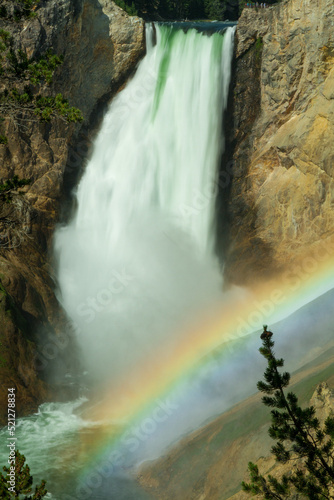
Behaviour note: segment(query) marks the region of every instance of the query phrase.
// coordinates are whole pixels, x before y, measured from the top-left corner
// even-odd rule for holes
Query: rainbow
[[[212,362],[211,352],[219,347],[220,352],[227,348],[230,341],[241,338],[261,329],[263,324],[272,325],[328,291],[334,288],[334,236],[316,246],[314,250],[268,284],[259,284],[252,289],[244,290],[233,289],[227,293],[223,304],[214,305],[184,331],[179,333],[179,341],[173,353],[163,358],[146,360],[145,366],[137,367],[113,388],[104,395],[103,401],[87,414],[88,419],[107,419],[115,424],[106,432],[80,474],[80,480],[86,480],[90,472],[98,470],[97,463],[107,460],[120,442],[124,433],[140,422],[153,409],[157,399],[166,397],[206,365]]]

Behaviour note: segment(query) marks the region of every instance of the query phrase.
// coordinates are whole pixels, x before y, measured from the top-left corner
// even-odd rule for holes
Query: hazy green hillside
[[[270,420],[269,410],[261,404],[261,396],[257,394],[236,406],[205,427],[197,431],[182,441],[164,457],[151,465],[146,463],[139,477],[140,482],[154,497],[163,500],[172,498],[176,500],[195,499],[225,500],[241,490],[240,484],[243,479],[247,478],[247,465],[250,460],[255,461],[262,457],[269,456],[272,442],[267,433]],[[323,354],[296,372],[292,379],[291,389],[295,392],[304,404],[308,404],[318,384],[325,380],[333,390],[334,386],[334,366],[333,362],[334,348],[334,341]],[[267,462],[272,466],[271,459]]]

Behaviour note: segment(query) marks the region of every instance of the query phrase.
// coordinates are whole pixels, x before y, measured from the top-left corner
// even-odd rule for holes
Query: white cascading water
[[[56,248],[59,259],[59,279],[62,302],[69,316],[78,327],[78,337],[88,369],[100,385],[104,381],[109,385],[123,374],[134,376],[136,363],[149,362],[151,354],[160,360],[166,350],[171,350],[184,323],[203,307],[222,297],[222,287],[212,250],[214,238],[214,183],[223,142],[221,117],[227,100],[234,29],[208,37],[191,30],[187,34],[164,27],[157,27],[157,45],[153,47],[151,26],[148,30],[148,52],[133,79],[112,103],[97,138],[94,151],[77,191],[78,209],[71,223],[56,233]],[[88,481],[101,469],[93,467],[93,476],[87,473],[86,462],[92,465],[90,452],[96,450],[90,444],[101,439],[99,423],[80,416],[85,398],[67,403],[44,403],[37,413],[18,420],[16,428],[17,441],[26,457],[36,481],[47,478],[48,499],[122,500],[148,498],[128,473],[135,463],[157,457],[180,436],[254,392],[263,365],[257,351],[259,339],[256,333],[227,350],[215,353],[196,375],[183,381],[184,385],[171,394],[177,408],[166,420],[160,419],[154,432],[145,433],[136,452],[123,445],[124,464],[105,477],[105,468],[100,489]],[[279,333],[280,353],[289,353],[289,371],[296,368],[325,342],[332,342],[332,316],[333,292],[326,298],[321,298],[274,327]],[[76,493],[83,474],[84,485],[92,484],[91,494]],[[7,463],[8,453],[3,446],[0,450],[0,463]],[[8,429],[4,426],[0,431],[0,442],[8,440]],[[128,437],[138,436],[137,432],[147,428],[135,425]],[[321,339],[314,336],[314,330],[321,331]]]
[[[147,55],[140,64],[134,77],[111,104],[96,140],[93,153],[77,190],[77,210],[73,220],[56,234],[56,250],[59,260],[58,276],[62,303],[69,316],[78,327],[79,339],[89,372],[100,380],[111,374],[124,374],[137,363],[154,354],[163,345],[166,350],[173,348],[175,334],[195,311],[221,295],[221,280],[213,254],[214,232],[215,181],[224,142],[222,127],[223,111],[227,103],[233,48],[234,28],[228,28],[223,35],[216,33],[209,37],[192,29],[186,33],[166,26],[156,26],[157,44],[153,44],[153,26],[147,28]]]

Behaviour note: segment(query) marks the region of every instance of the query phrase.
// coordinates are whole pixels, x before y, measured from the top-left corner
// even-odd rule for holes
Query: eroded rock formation
[[[334,175],[334,50],[333,27],[334,3],[330,0],[320,0],[316,4],[310,0],[289,0],[266,9],[245,9],[239,22],[236,38],[236,64],[233,89],[234,106],[229,141],[231,146],[230,157],[234,163],[233,169],[234,179],[228,189],[229,202],[227,207],[230,223],[230,244],[227,254],[227,270],[229,278],[238,283],[250,282],[259,277],[267,279],[270,273],[274,273],[294,264],[321,241],[325,243],[334,233],[333,203]]]
[[[55,118],[50,123],[31,118],[31,114],[19,109],[9,114],[2,125],[2,132],[8,139],[8,144],[0,144],[0,182],[15,176],[31,179],[31,185],[24,187],[24,195],[14,195],[11,203],[0,203],[0,376],[1,382],[0,395],[0,422],[5,422],[7,387],[15,387],[17,391],[17,412],[22,415],[35,409],[39,403],[59,394],[59,388],[52,387],[55,381],[46,384],[45,375],[52,372],[52,366],[62,364],[65,373],[70,362],[69,355],[71,340],[65,331],[66,319],[57,302],[52,269],[49,264],[53,230],[60,219],[60,201],[64,199],[64,192],[70,189],[70,178],[77,178],[89,150],[92,132],[99,119],[99,112],[130,76],[145,51],[144,21],[129,17],[110,0],[54,0],[41,2],[36,17],[17,24],[12,29],[16,48],[25,51],[29,57],[39,56],[49,49],[64,56],[64,61],[55,74],[54,91],[63,93],[69,100],[71,105],[79,107],[85,117],[81,125],[67,123],[63,118]],[[36,358],[36,343],[40,343],[39,354]],[[9,82],[1,80],[1,91]]]

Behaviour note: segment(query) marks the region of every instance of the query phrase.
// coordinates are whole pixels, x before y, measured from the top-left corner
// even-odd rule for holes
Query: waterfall
[[[221,280],[213,253],[215,233],[214,214],[217,172],[224,142],[222,123],[223,111],[227,104],[233,48],[234,28],[227,28],[224,34],[216,33],[209,36],[192,29],[187,32],[168,26],[156,25],[156,44],[152,26],[147,26],[147,53],[132,79],[111,103],[95,142],[94,151],[76,191],[77,209],[71,223],[57,231],[55,239],[61,302],[69,316],[77,326],[79,342],[89,371],[98,378],[125,373],[163,345],[166,350],[172,349],[176,331],[199,309],[221,294]]]

